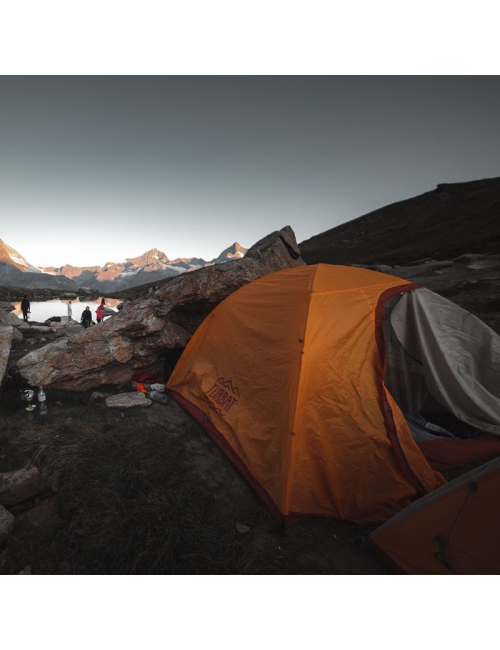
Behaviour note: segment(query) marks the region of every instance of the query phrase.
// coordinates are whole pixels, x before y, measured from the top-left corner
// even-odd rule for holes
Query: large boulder
[[[14,333],[14,328],[11,326],[0,326],[0,391],[3,386],[4,381],[7,370],[8,363],[11,350]]]
[[[11,370],[13,374],[24,379],[31,385],[53,386],[69,390],[85,390],[105,384],[123,383],[130,380],[134,369],[142,368],[154,371],[161,368],[160,354],[170,348],[183,347],[206,316],[215,306],[240,287],[265,275],[294,266],[304,265],[292,229],[286,227],[269,235],[250,248],[244,258],[210,266],[175,277],[147,297],[136,300],[107,321],[73,336],[47,345],[22,357]]]
[[[8,326],[19,327],[22,323],[21,319],[20,319],[14,314],[0,308],[0,326]]]
[[[13,340],[20,341],[23,339],[23,336],[19,329],[23,322],[23,321],[14,314],[9,312],[8,308],[4,309],[0,307],[0,327],[13,327]]]

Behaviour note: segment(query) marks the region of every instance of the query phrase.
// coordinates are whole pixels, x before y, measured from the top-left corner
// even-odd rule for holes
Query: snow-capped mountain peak
[[[198,269],[207,265],[218,264],[243,257],[247,250],[236,242],[222,252],[218,258],[208,262],[201,258],[177,258],[171,261],[166,254],[157,248],[152,249],[135,258],[127,258],[121,263],[107,262],[102,266],[76,267],[68,264],[57,268],[53,267],[37,268],[30,264],[16,251],[0,240],[0,260],[24,273],[35,272],[43,276],[52,276],[51,283],[58,277],[60,281],[69,281],[83,287],[91,287],[105,291],[121,290],[133,286],[154,282]],[[2,278],[0,273],[0,286],[2,283]],[[3,275],[7,278],[7,271]]]
[[[0,261],[15,267],[24,272],[43,273],[40,269],[31,264],[21,255],[15,250],[0,239]]]

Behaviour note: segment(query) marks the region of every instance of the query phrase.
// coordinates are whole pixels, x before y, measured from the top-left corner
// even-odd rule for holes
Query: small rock
[[[14,524],[14,517],[7,509],[0,505],[0,541],[4,539],[8,535],[12,529]]]
[[[40,340],[40,342],[46,342],[47,339],[44,337],[43,336]]]
[[[31,566],[27,565],[19,573],[18,571],[18,575],[32,575],[32,571]]]
[[[48,488],[41,480],[36,468],[23,468],[15,471],[0,473],[0,504],[7,506],[18,504],[46,491]]]
[[[62,407],[63,406],[62,402],[58,401],[55,401],[55,405],[59,407]]]
[[[91,395],[89,400],[90,402],[94,401],[98,399],[101,399],[109,397],[107,394],[100,391],[94,391]]]
[[[135,391],[128,393],[123,393],[111,396],[106,399],[106,405],[111,408],[129,408],[135,406],[150,406],[152,402],[142,393]]]
[[[474,262],[479,260],[483,258],[485,256],[482,254],[476,254],[468,253],[470,254],[465,254],[458,257],[453,260],[454,262],[464,264],[469,264],[470,262]]]
[[[236,522],[235,527],[238,533],[243,534],[249,533],[251,529],[249,526],[238,523],[237,524]]]

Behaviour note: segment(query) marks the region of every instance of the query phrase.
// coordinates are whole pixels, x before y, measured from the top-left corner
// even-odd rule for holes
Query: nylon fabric
[[[500,458],[451,482],[409,506],[370,535],[370,539],[380,551],[403,571],[412,574],[500,574],[500,503],[498,497],[500,490]],[[436,541],[438,537],[448,539],[443,547],[447,565],[435,556],[441,547]]]
[[[169,380],[168,386],[204,414],[207,421],[230,446],[233,459],[235,453],[254,483],[263,488],[285,518],[314,514],[337,517],[365,524],[385,521],[416,497],[415,484],[407,476],[413,472],[425,489],[430,490],[442,484],[442,476],[432,470],[412,439],[405,420],[392,400],[398,450],[397,456],[388,437],[382,400],[384,363],[375,336],[376,312],[384,291],[411,286],[403,280],[379,273],[350,267],[317,265],[288,269],[265,277],[246,285],[230,296],[210,314],[192,338]],[[402,468],[400,458],[408,465]]]
[[[479,319],[438,295],[424,288],[405,294],[394,308],[391,315],[391,322],[395,332],[404,349],[421,363],[427,389],[441,406],[445,407],[460,420],[478,429],[500,436],[500,337]]]

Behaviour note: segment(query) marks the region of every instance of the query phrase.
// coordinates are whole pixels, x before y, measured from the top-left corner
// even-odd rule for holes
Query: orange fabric
[[[486,459],[500,454],[500,436],[491,434],[484,434],[477,438],[465,440],[460,440],[445,438],[438,438],[434,440],[423,441],[418,444],[419,448],[425,456],[431,466],[435,469],[441,471],[449,469],[453,467],[460,467],[467,463],[477,460]]]
[[[375,523],[386,520],[416,497],[418,484],[423,492],[431,490],[443,483],[441,475],[433,471],[412,439],[402,415],[389,395],[387,399],[394,418],[396,442],[408,467],[402,468],[387,434],[383,401],[383,366],[375,335],[375,315],[380,296],[389,288],[408,285],[406,281],[379,273],[350,267],[317,265],[289,269],[262,278],[243,287],[214,309],[194,335],[171,376],[168,387],[202,411],[242,462],[252,477],[267,493],[284,517],[305,514],[332,516],[363,523]]]
[[[478,488],[470,493],[470,484],[463,485],[458,489],[448,493],[428,504],[422,503],[421,507],[403,517],[392,526],[389,521],[382,533],[376,531],[371,536],[373,542],[383,553],[389,559],[403,571],[410,574],[500,574],[500,507],[499,503],[500,485],[500,470],[493,474],[475,482]],[[449,539],[444,551],[448,566],[434,556],[441,550],[434,538],[445,535]]]

